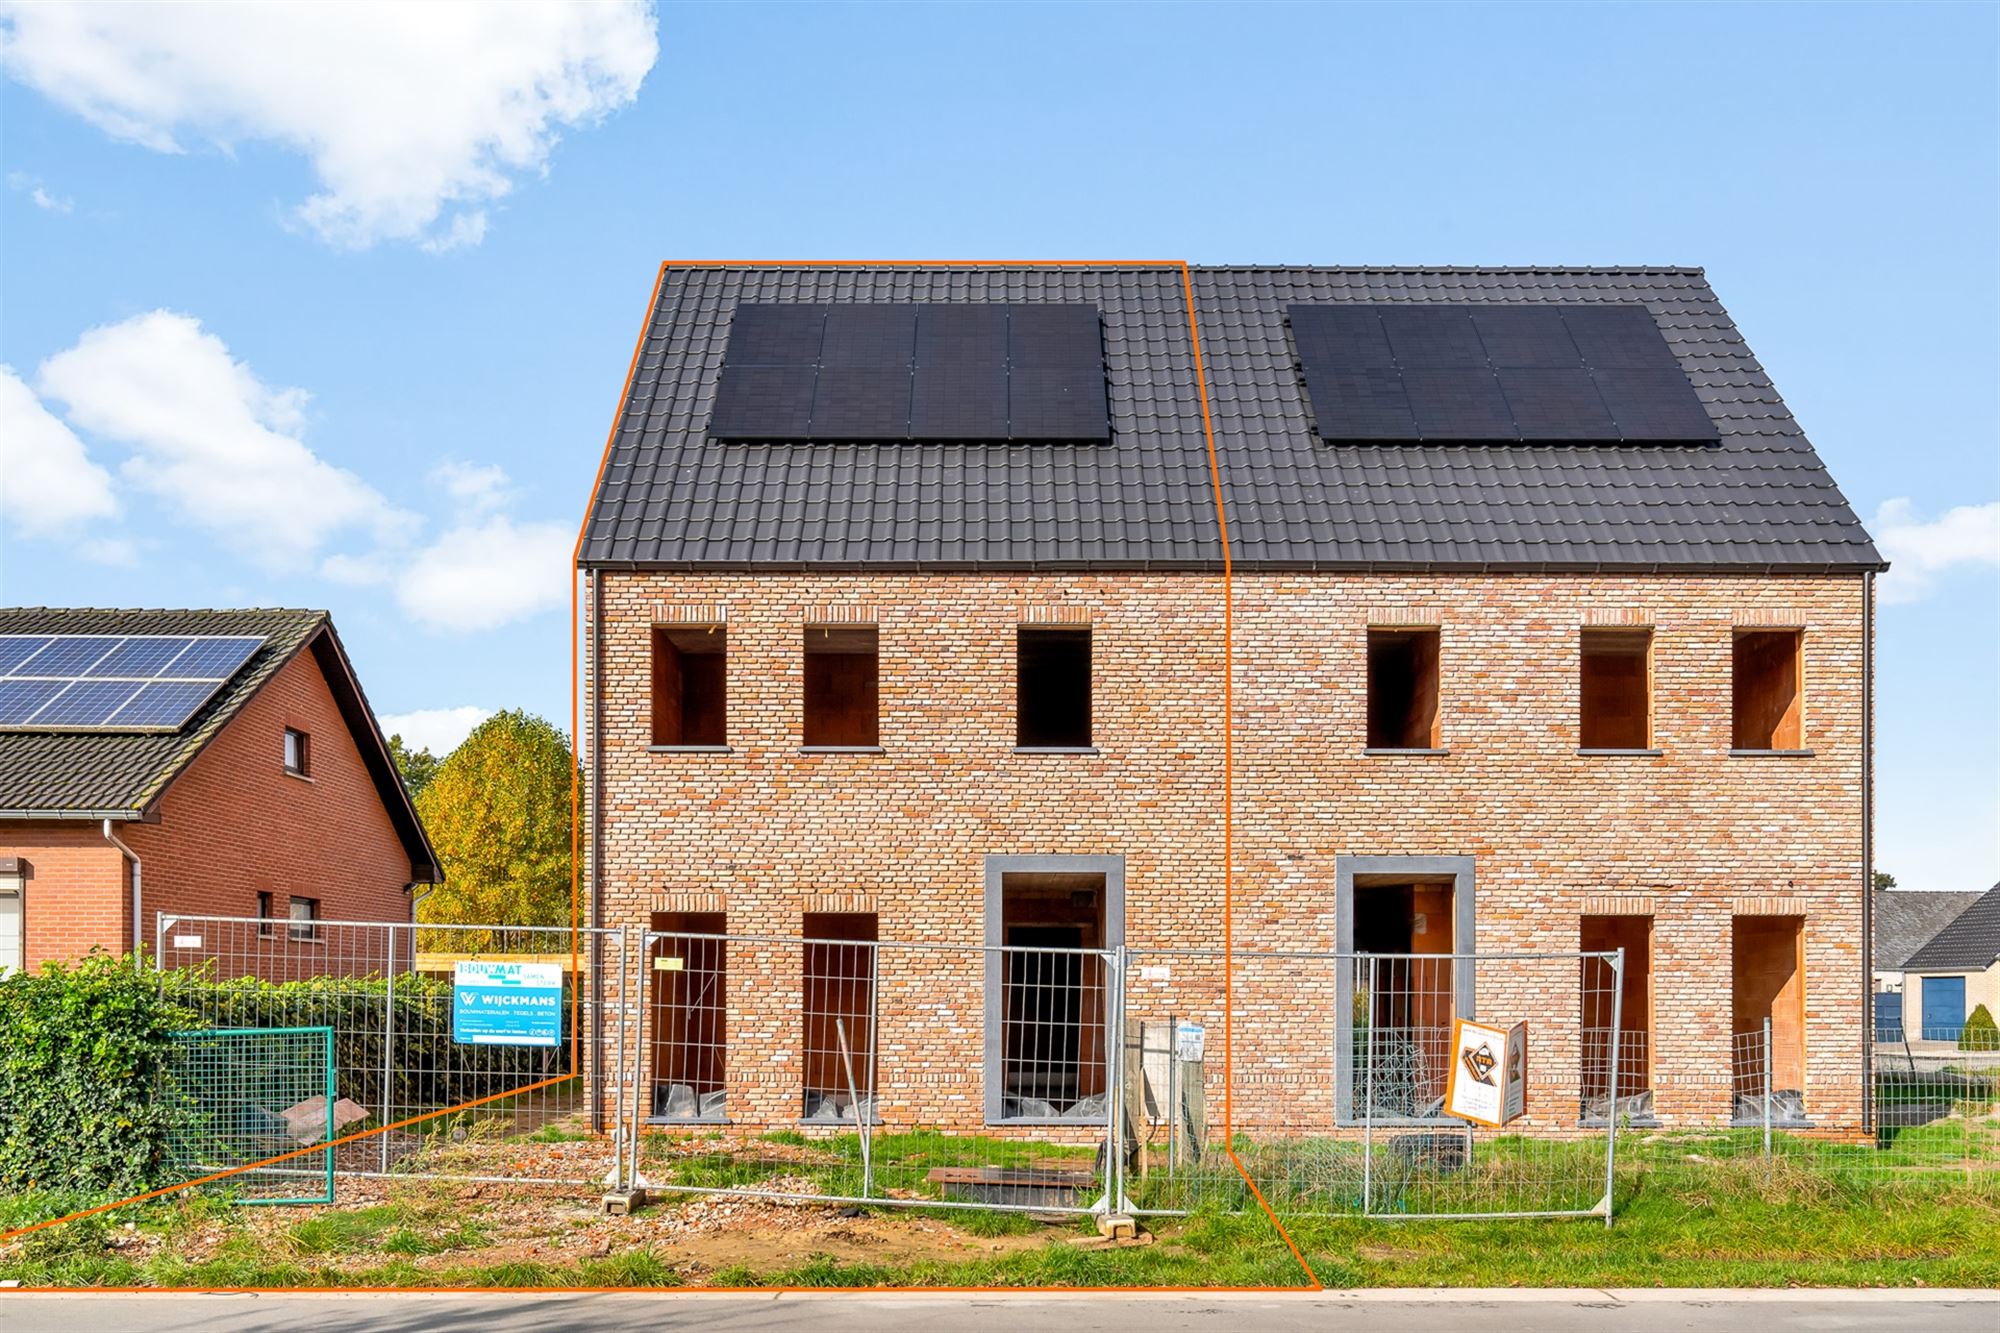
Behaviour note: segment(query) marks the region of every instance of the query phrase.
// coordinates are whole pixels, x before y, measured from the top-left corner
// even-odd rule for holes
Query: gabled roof
[[[1983,971],[2000,961],[2000,884],[1996,884],[1944,926],[1933,938],[1914,953],[1904,965],[1906,972],[1964,972]]]
[[[1187,304],[1180,266],[1051,266],[799,265],[666,265],[592,506],[580,559],[585,567],[676,569],[1220,569],[1221,562]],[[1382,269],[1197,267],[1189,270],[1234,563],[1238,569],[1857,571],[1884,567],[1866,533],[1698,269]],[[747,444],[706,438],[732,312],[738,303],[922,302],[1093,302],[1103,313],[1112,442],[1086,445]],[[1641,303],[1652,313],[1718,429],[1714,445],[1329,445],[1315,438],[1284,322],[1287,304],[1320,302],[1502,304]]]
[[[130,610],[46,608],[0,608],[0,634],[258,635],[266,642],[179,730],[171,733],[0,731],[0,818],[140,819],[151,813],[170,785],[282,667],[305,650],[313,653],[411,858],[413,880],[435,883],[440,876],[436,858],[329,617],[325,611],[286,609],[200,610]]]
[[[1890,889],[1877,892],[1874,898],[1874,967],[1879,970],[1892,971],[1903,970],[1909,958],[1925,945],[1956,916],[1982,896],[1978,891],[1921,891]]]

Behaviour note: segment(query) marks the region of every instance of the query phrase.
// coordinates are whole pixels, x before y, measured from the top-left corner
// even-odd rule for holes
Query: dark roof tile
[[[666,272],[586,531],[582,564],[618,567],[1218,567],[1216,528],[1180,271],[1176,267],[801,267],[680,266]],[[1673,269],[1351,269],[1241,267],[1192,269],[1213,427],[1238,569],[1304,567],[1878,569],[1881,558],[1698,270]],[[1656,318],[1720,431],[1716,446],[1325,446],[1312,435],[1283,323],[1289,302],[1643,302]],[[1103,310],[1113,441],[1096,445],[760,445],[710,442],[704,435],[731,312],[739,301],[861,302],[889,300],[1088,301]]]

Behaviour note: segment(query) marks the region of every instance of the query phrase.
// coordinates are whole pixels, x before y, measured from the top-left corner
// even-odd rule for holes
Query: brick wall
[[[313,654],[309,649],[284,666],[209,744],[161,798],[158,823],[117,823],[114,831],[142,858],[143,942],[152,949],[161,912],[254,917],[260,889],[274,894],[274,914],[283,917],[290,895],[319,899],[323,919],[410,920],[409,860]],[[121,855],[101,838],[101,824],[47,825],[29,822],[0,825],[0,854],[26,857],[34,866],[26,915],[29,959],[74,958],[95,945],[123,953],[131,940],[129,884]],[[283,766],[283,731],[290,726],[310,736],[309,776],[293,776]]]
[[[1238,949],[1333,948],[1338,856],[1469,856],[1475,859],[1479,949],[1577,950],[1583,913],[1652,914],[1656,1102],[1667,1123],[1713,1122],[1729,1112],[1730,918],[1736,912],[1805,917],[1807,1096],[1816,1121],[1838,1128],[1859,1118],[1862,591],[1859,578],[1238,575],[1235,587],[1235,930]],[[864,895],[885,940],[981,942],[985,857],[990,854],[1121,854],[1125,859],[1125,941],[1136,950],[1221,947],[1221,580],[1195,575],[714,576],[604,574],[604,921],[638,925],[689,900],[726,912],[729,931],[795,934],[815,894]],[[974,949],[899,967],[883,988],[882,1047],[904,1049],[905,1094],[884,1070],[884,1120],[977,1126],[981,1077],[979,954]],[[1323,1127],[1329,1108],[1334,979],[1275,966],[1234,993],[1238,1045],[1261,1062],[1239,1070],[1237,1121]],[[1096,756],[1014,754],[1014,628],[1052,618],[1093,627]],[[802,626],[854,620],[880,627],[882,754],[799,754]],[[648,640],[654,623],[727,623],[729,753],[649,752]],[[1655,757],[1577,755],[1578,637],[1583,624],[1653,627]],[[1443,755],[1365,755],[1365,631],[1372,624],[1441,628]],[[767,958],[730,986],[732,1120],[796,1118],[797,975]],[[1806,758],[1730,756],[1732,629],[1770,624],[1804,626]],[[1574,1032],[1579,990],[1568,964],[1482,970],[1479,1013]],[[1210,1070],[1221,1063],[1219,970],[1206,963],[1137,959],[1155,967],[1134,1006],[1211,1022]],[[1576,1064],[1575,1048],[1542,1040],[1536,1068]],[[1574,1104],[1540,1112],[1574,1124]],[[951,1021],[917,1008],[926,992]]]
[[[130,945],[129,885],[122,854],[102,837],[102,823],[48,823],[37,821],[0,821],[0,856],[18,856],[28,863],[29,876],[25,884],[24,956],[27,967],[36,968],[46,961],[70,961],[100,946],[122,954]]]

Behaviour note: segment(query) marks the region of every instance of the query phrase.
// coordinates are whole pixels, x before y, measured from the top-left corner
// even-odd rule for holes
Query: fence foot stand
[[[626,1189],[610,1189],[602,1196],[601,1205],[603,1213],[607,1216],[627,1216],[646,1203],[646,1191],[642,1186]]]
[[[1100,1236],[1114,1240],[1135,1239],[1138,1230],[1135,1218],[1130,1214],[1114,1212],[1096,1214],[1095,1221]]]

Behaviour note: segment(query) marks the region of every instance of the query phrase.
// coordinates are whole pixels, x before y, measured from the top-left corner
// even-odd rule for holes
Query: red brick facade
[[[322,919],[410,920],[411,856],[393,824],[312,649],[298,652],[226,725],[163,794],[155,822],[113,822],[112,831],[141,859],[142,915],[139,939],[150,952],[161,913],[256,916],[259,891],[272,893],[274,916],[285,916],[291,896],[317,899]],[[133,945],[129,863],[104,837],[102,822],[0,821],[0,856],[20,857],[31,869],[25,888],[25,961],[31,967],[48,960],[72,960],[98,947],[121,955]],[[307,777],[289,774],[283,764],[283,734],[290,727],[311,737]]]
[[[1858,1125],[1862,1023],[1863,588],[1859,577],[1245,575],[1234,581],[1234,933],[1238,950],[1333,949],[1340,857],[1471,858],[1478,950],[1577,950],[1585,914],[1651,918],[1653,1088],[1662,1124],[1714,1123],[1730,1115],[1731,918],[1750,915],[1804,918],[1804,1090],[1816,1125]],[[884,1122],[981,1126],[981,989],[987,856],[1122,856],[1124,943],[1133,951],[1132,1018],[1193,1017],[1208,1023],[1211,1078],[1221,1066],[1221,973],[1216,963],[1145,956],[1149,949],[1219,949],[1223,941],[1223,581],[1203,574],[697,575],[602,572],[603,683],[586,685],[585,728],[601,702],[603,799],[590,801],[604,924],[643,927],[658,914],[721,911],[731,933],[792,934],[833,895],[878,915],[880,940],[963,945],[963,953],[884,950],[879,1002]],[[1238,1060],[1237,1123],[1322,1132],[1329,1124],[1332,968],[1246,968],[1233,996]],[[796,1121],[800,1079],[797,950],[745,950],[727,984],[729,1119],[754,1124]],[[1094,755],[1015,752],[1015,628],[1048,619],[1092,627]],[[881,753],[800,753],[803,627],[857,622],[879,627]],[[650,631],[659,623],[724,626],[727,646],[727,752],[667,752],[649,747]],[[1577,743],[1580,630],[1603,623],[1652,627],[1654,754],[1581,755]],[[1440,754],[1364,754],[1369,626],[1426,625],[1441,631]],[[1803,626],[1806,756],[1731,755],[1731,639],[1738,627]],[[1578,991],[1573,964],[1481,965],[1480,1016],[1536,1024],[1538,1066],[1576,1065]],[[1575,1101],[1530,1109],[1548,1124],[1576,1124]]]

